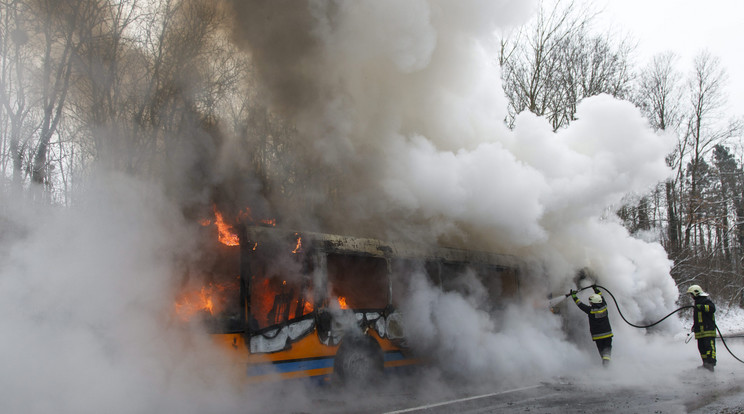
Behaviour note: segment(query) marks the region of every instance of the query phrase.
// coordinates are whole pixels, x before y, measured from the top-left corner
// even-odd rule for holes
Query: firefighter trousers
[[[612,337],[607,338],[599,339],[595,341],[596,345],[602,359],[603,365],[608,365],[611,359],[612,341]]]
[[[716,354],[715,337],[707,337],[705,338],[701,338],[697,340],[699,353],[700,354],[704,365],[716,366]]]

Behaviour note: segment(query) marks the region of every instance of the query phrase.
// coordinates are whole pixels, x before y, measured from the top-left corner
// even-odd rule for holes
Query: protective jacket
[[[607,310],[607,303],[602,296],[602,302],[598,304],[586,305],[579,300],[575,293],[572,293],[572,297],[579,308],[588,315],[590,330],[592,336],[592,340],[596,341],[601,339],[614,337],[613,336]],[[601,293],[598,288],[594,287],[594,293],[601,295]]]
[[[694,296],[695,308],[693,318],[693,325],[692,330],[695,334],[696,339],[712,337],[716,337],[715,310],[715,306],[708,296]]]

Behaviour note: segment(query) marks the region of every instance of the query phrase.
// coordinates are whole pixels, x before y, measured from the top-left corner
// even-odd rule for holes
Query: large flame
[[[213,205],[214,219],[214,223],[218,230],[218,240],[223,244],[230,246],[239,246],[239,238],[232,225],[226,222],[222,213],[218,210],[216,205]],[[253,218],[251,209],[248,207],[238,213],[238,220],[245,223],[255,223]],[[272,218],[273,219],[262,219],[257,222],[267,226],[276,226],[276,219]],[[203,219],[198,222],[203,226],[208,226],[212,224],[212,219]]]
[[[218,230],[218,238],[220,242],[228,246],[239,246],[239,239],[232,226],[224,222],[223,215],[214,207],[215,220],[215,224]]]

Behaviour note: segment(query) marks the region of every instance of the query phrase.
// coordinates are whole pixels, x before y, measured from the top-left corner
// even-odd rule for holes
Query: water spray
[[[567,298],[572,295],[570,294],[572,293],[568,293],[564,295],[562,295],[562,294],[558,296],[550,298],[548,304],[550,308],[553,308],[561,303]],[[575,292],[579,292],[590,288],[592,287],[590,286],[579,289],[579,290],[575,291]]]

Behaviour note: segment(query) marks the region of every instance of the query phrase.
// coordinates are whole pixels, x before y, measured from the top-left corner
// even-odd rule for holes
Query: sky
[[[679,55],[679,70],[684,74],[689,73],[695,56],[703,49],[708,49],[712,55],[720,58],[722,65],[728,73],[728,98],[729,106],[727,113],[732,116],[744,116],[744,56],[741,52],[744,39],[744,25],[742,19],[744,12],[744,2],[736,0],[711,0],[704,2],[688,0],[584,0],[603,11],[600,17],[600,24],[629,34],[638,41],[637,54],[639,65],[644,65],[654,54],[671,51]]]

